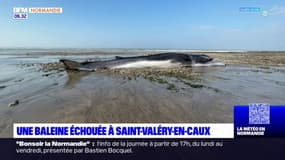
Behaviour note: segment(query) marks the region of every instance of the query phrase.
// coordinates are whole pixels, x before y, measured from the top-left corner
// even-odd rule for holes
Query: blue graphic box
[[[251,105],[234,106],[234,129],[235,137],[285,137],[285,105],[279,105],[259,104],[249,104]]]

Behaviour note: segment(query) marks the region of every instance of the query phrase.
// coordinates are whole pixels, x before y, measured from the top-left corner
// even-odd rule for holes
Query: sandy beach
[[[62,64],[57,61],[61,58],[71,59],[79,61],[112,59],[116,55],[124,56],[159,53],[163,51],[157,50],[105,50],[101,51],[89,50],[66,50],[20,49],[16,50],[2,49],[0,53],[0,137],[12,137],[13,122],[67,122],[86,123],[91,122],[95,123],[126,122],[171,122],[175,123],[184,122],[192,123],[199,122],[233,122],[233,106],[239,104],[258,103],[285,104],[285,53],[281,52],[207,52],[203,53],[220,60],[227,64],[226,66],[196,67],[165,69],[136,69],[106,70],[95,72],[88,72],[66,71]]]

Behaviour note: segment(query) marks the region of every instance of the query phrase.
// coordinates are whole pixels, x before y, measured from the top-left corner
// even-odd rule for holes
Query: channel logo
[[[28,19],[28,10],[29,12],[28,8],[16,7],[14,7],[13,10],[13,19]]]
[[[28,15],[29,13],[32,14],[61,14],[63,11],[64,10],[60,7],[33,7],[29,8],[19,7],[14,7],[13,10],[13,19],[28,19]]]

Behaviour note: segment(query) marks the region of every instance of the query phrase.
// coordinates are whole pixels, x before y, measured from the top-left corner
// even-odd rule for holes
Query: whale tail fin
[[[64,59],[60,59],[60,63],[61,62],[65,65],[66,69],[77,70],[78,70],[79,67],[80,69],[81,64],[78,62],[70,60]]]
[[[115,59],[125,59],[125,57],[119,56],[115,56]]]

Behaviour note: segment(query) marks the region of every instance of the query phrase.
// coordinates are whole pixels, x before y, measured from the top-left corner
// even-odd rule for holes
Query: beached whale
[[[193,54],[171,53],[159,53],[161,54],[145,55],[141,56],[125,57],[116,56],[115,59],[102,61],[86,62],[79,63],[79,62],[69,60],[65,59],[61,59],[60,62],[64,63],[66,69],[75,70],[80,70],[95,71],[99,69],[110,69],[133,68],[142,68],[147,67],[166,68],[170,68],[184,66],[191,66],[194,64],[205,64],[213,60],[214,59],[206,55],[198,54]]]

